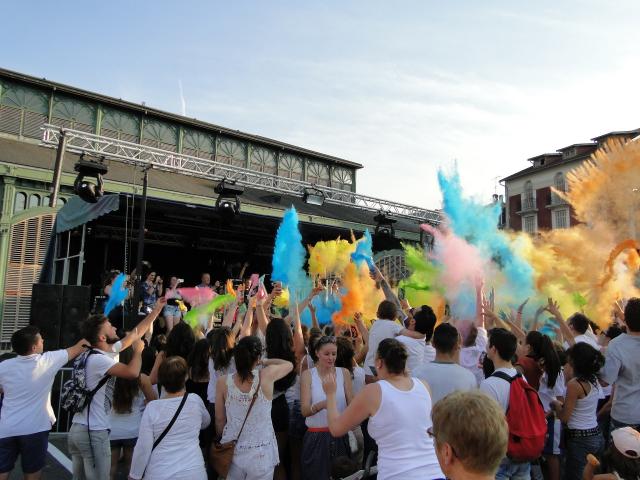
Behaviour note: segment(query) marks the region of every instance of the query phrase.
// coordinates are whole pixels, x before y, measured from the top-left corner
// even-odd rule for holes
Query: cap
[[[640,432],[637,431],[630,427],[624,427],[619,429],[614,430],[611,435],[616,449],[623,455],[629,458],[636,459],[640,459]]]

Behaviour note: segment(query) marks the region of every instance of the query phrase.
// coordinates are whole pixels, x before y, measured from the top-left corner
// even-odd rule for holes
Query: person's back
[[[456,391],[469,391],[477,388],[476,378],[470,371],[455,363],[443,362],[434,361],[426,364],[415,371],[414,376],[428,383],[431,391],[432,399],[433,403]]]
[[[640,428],[640,383],[640,299],[634,298],[629,300],[625,309],[625,321],[627,325],[628,332],[617,337],[610,341],[605,356],[606,360],[603,368],[600,373],[600,379],[609,384],[615,383],[615,393],[611,413],[612,429],[628,426]]]
[[[11,472],[19,454],[22,460],[22,469],[25,475],[37,474],[43,467],[45,463],[49,431],[56,420],[50,401],[52,384],[57,373],[65,364],[83,351],[84,339],[69,349],[53,351],[43,353],[44,342],[36,326],[28,326],[14,332],[11,339],[12,347],[18,356],[0,362],[0,390],[3,394],[0,419],[0,477]]]
[[[413,371],[411,375],[427,382],[430,388],[432,401],[435,403],[447,395],[455,391],[465,391],[477,388],[476,377],[469,371],[455,362],[461,347],[460,337],[456,328],[452,324],[444,323],[434,330],[433,341],[436,352],[436,356],[433,362],[427,363]]]
[[[145,408],[141,423],[136,450],[131,468],[131,478],[142,478],[141,473],[147,465],[146,478],[161,479],[167,479],[198,478],[197,473],[204,471],[204,460],[201,453],[198,439],[200,431],[209,425],[210,417],[202,401],[198,395],[184,393],[188,396],[180,414],[167,434],[153,451],[150,450],[154,442],[165,429],[173,417],[181,402],[183,397],[164,398],[150,402]]]
[[[165,397],[151,402],[147,405],[142,417],[138,439],[134,452],[129,476],[133,479],[150,478],[157,480],[194,480],[207,477],[203,457],[199,445],[198,438],[200,430],[206,428],[210,422],[210,417],[200,397],[194,394],[188,394],[185,390],[185,381],[188,371],[187,363],[180,357],[174,356],[165,359],[159,368],[158,378],[165,391]],[[154,444],[166,430],[166,434],[153,449]],[[175,421],[169,430],[166,429],[175,416]]]
[[[432,340],[434,329],[437,319],[432,309],[428,305],[424,305],[414,311],[412,318],[410,318],[408,329],[423,335],[421,338],[414,338],[407,336],[400,336],[396,339],[404,345],[408,353],[407,366],[408,372],[414,372],[416,368],[434,360],[435,356],[435,351],[433,347],[427,343]]]
[[[441,475],[432,441],[425,433],[432,425],[430,415],[432,404],[431,398],[425,385],[417,379],[412,379],[413,386],[407,391],[400,390],[387,381],[381,379],[378,383],[381,390],[381,398],[379,410],[369,419],[368,432],[378,445],[378,474],[380,478],[401,478],[408,480],[415,478],[437,478]]]

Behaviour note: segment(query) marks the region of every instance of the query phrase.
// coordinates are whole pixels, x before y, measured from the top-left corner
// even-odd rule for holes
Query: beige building
[[[505,187],[506,209],[506,227],[514,230],[535,233],[541,230],[567,228],[577,223],[571,207],[559,196],[552,191],[552,187],[559,191],[567,191],[567,173],[589,159],[590,155],[612,138],[617,138],[627,141],[640,135],[640,129],[626,131],[615,131],[593,138],[591,142],[575,144],[562,148],[553,153],[545,153],[529,159],[530,166],[501,180]]]

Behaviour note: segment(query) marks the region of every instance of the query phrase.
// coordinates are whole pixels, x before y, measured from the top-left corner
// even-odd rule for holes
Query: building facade
[[[56,150],[41,146],[43,124],[49,124],[208,160],[251,171],[345,191],[345,198],[356,191],[356,174],[360,164],[275,140],[234,130],[0,68],[0,351],[7,349],[11,333],[30,322],[32,285],[38,281],[49,247],[57,211],[74,195],[73,186],[78,155],[68,151],[64,158],[57,207],[49,208],[49,203]],[[201,271],[223,271],[249,257],[257,271],[268,272],[276,229],[285,209],[294,205],[298,211],[305,243],[375,229],[374,213],[346,205],[313,205],[293,196],[272,191],[265,187],[246,188],[242,196],[242,213],[230,226],[216,216],[214,186],[211,180],[159,170],[150,170],[145,231],[145,259],[165,268],[162,274],[197,280]],[[95,296],[101,291],[101,274],[111,269],[131,272],[137,245],[137,220],[139,216],[143,174],[140,168],[107,159],[109,170],[104,183],[105,193],[118,195],[121,208],[81,227],[57,235],[53,257],[56,284],[87,286]],[[419,222],[399,217],[395,231],[399,239],[418,242],[421,237]],[[182,274],[185,266],[191,266],[193,271]]]
[[[597,149],[605,145],[608,140],[615,138],[624,141],[629,141],[640,135],[640,129],[627,131],[615,131],[593,138],[591,142],[571,145],[560,149],[553,153],[547,153],[528,159],[530,166],[503,179],[505,188],[506,208],[506,227],[513,230],[535,234],[540,231],[554,229],[569,228],[577,223],[571,206],[556,192],[567,192],[567,174],[572,170],[588,160]]]

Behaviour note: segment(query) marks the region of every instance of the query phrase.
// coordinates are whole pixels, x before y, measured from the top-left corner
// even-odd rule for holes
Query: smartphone
[[[374,366],[370,366],[370,369],[373,375],[377,377],[377,370]]]

